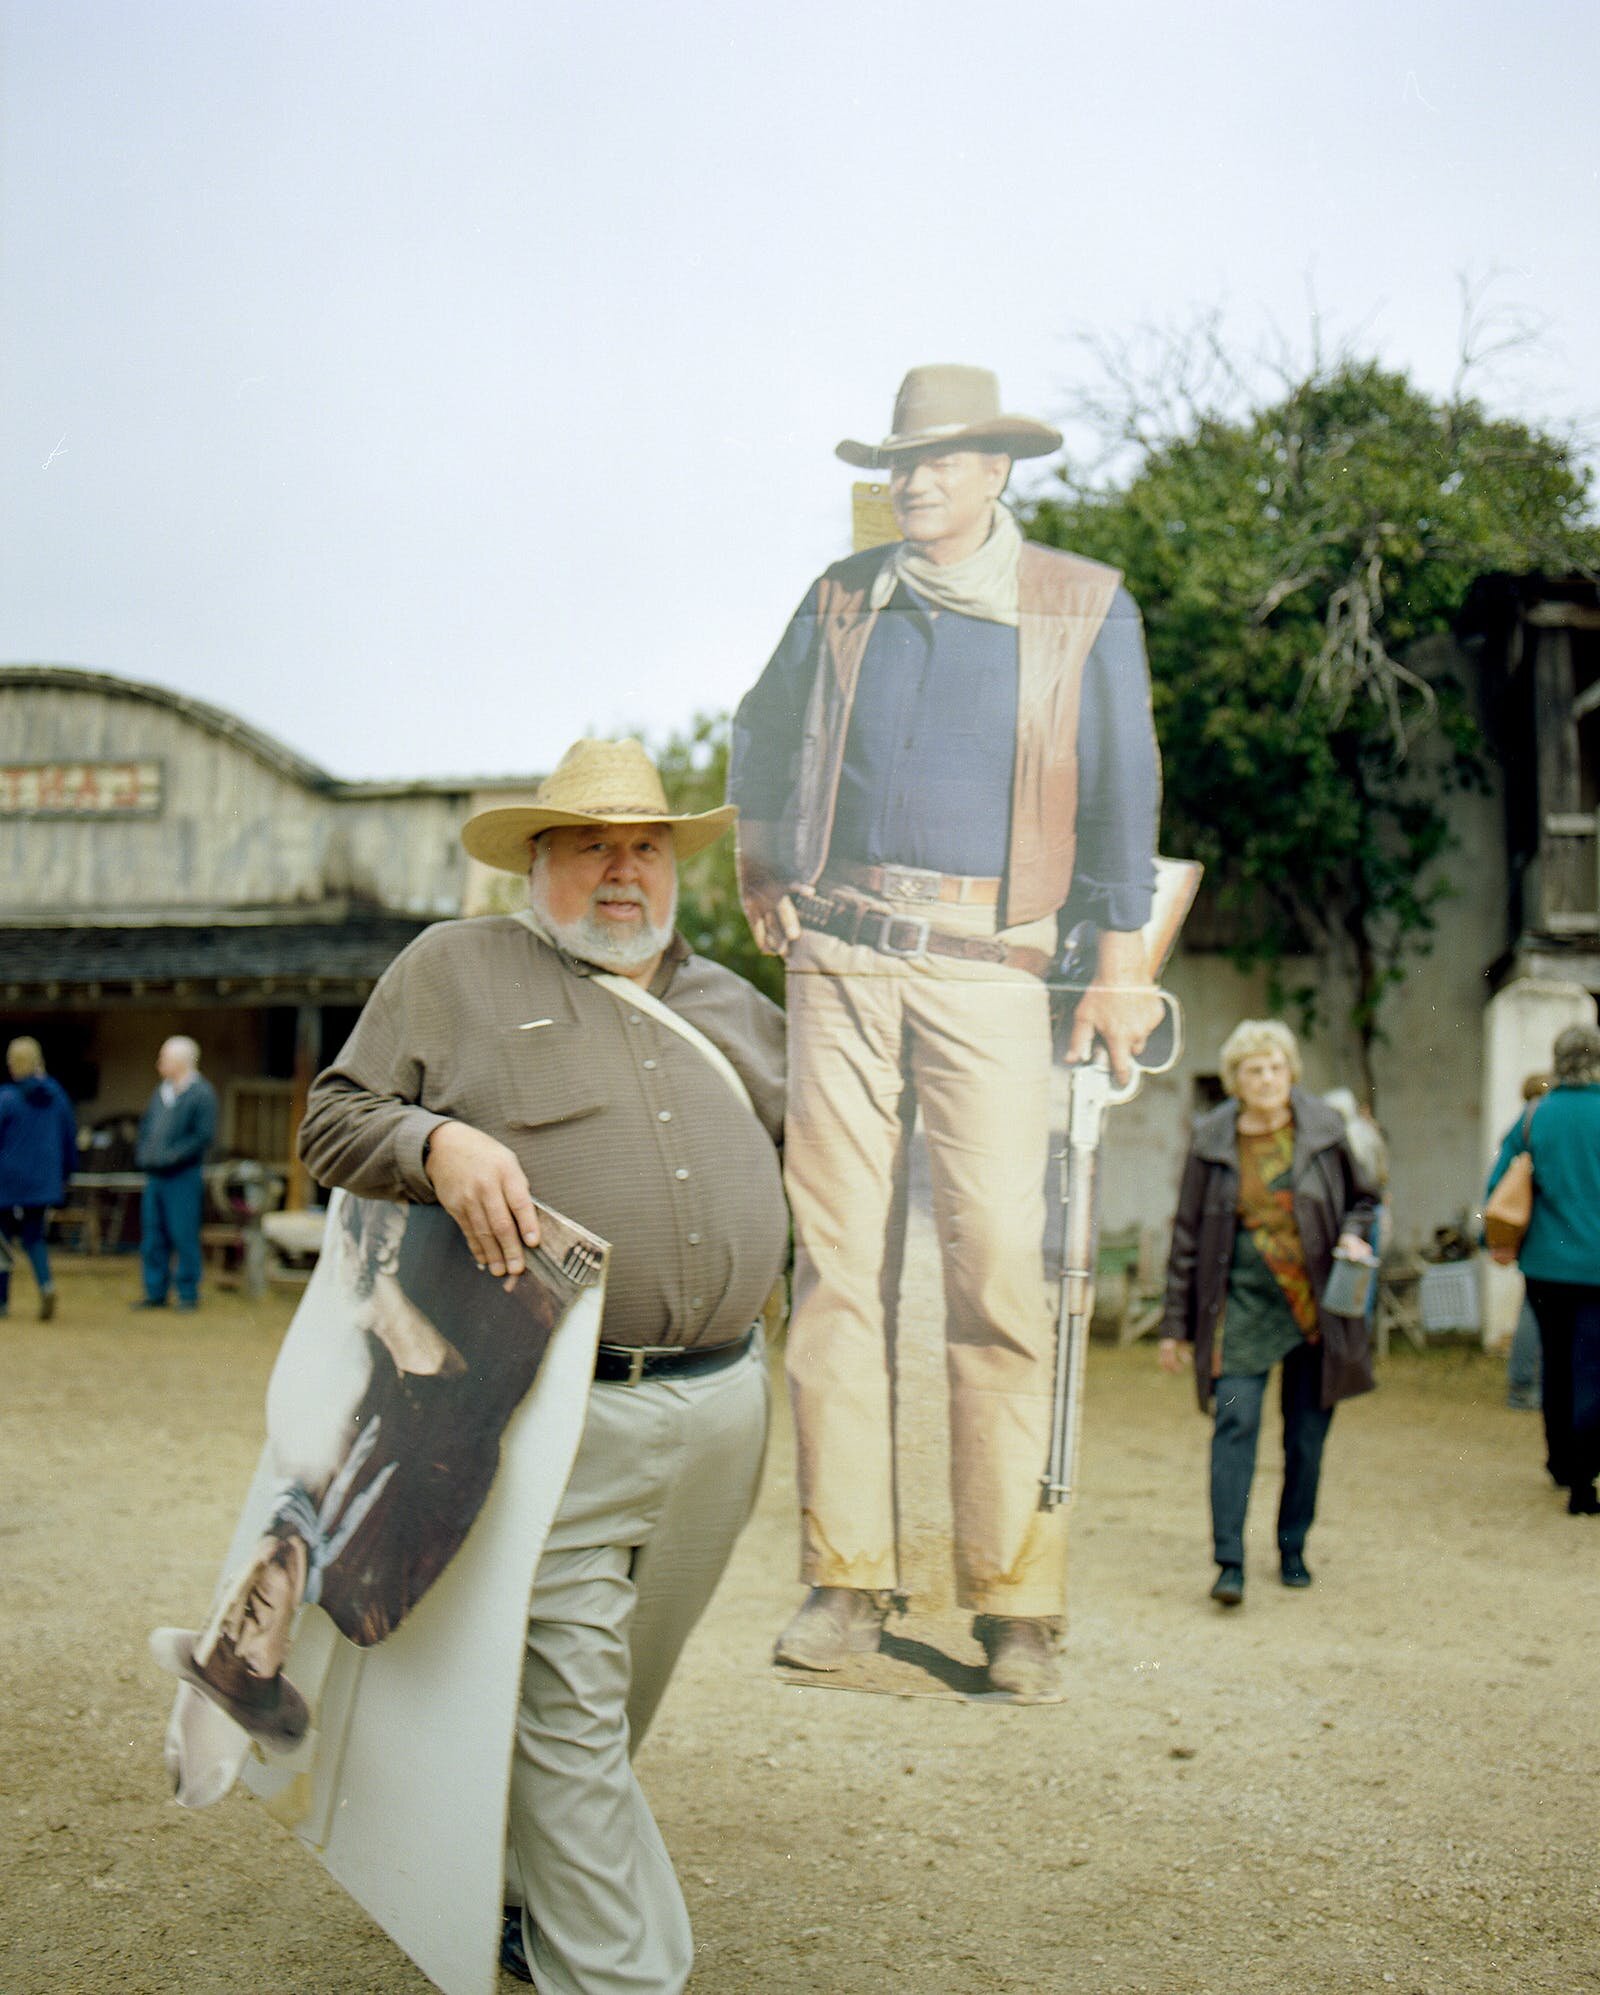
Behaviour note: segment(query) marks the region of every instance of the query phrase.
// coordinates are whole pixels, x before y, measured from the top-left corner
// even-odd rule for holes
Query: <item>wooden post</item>
[[[284,1209],[301,1211],[310,1203],[312,1182],[297,1154],[299,1131],[305,1115],[309,1090],[320,1058],[321,1018],[320,1007],[302,1002],[297,1008],[292,1092],[289,1121],[289,1170]]]

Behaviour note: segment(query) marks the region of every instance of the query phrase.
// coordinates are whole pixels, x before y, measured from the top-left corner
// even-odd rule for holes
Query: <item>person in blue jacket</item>
[[[0,1317],[8,1314],[11,1261],[6,1245],[16,1242],[30,1263],[38,1283],[40,1320],[48,1321],[55,1315],[56,1297],[45,1240],[48,1211],[65,1204],[66,1182],[78,1168],[75,1114],[65,1092],[48,1076],[38,1040],[21,1036],[8,1044],[5,1058],[10,1081],[0,1087]]]
[[[175,1036],[163,1042],[156,1064],[160,1081],[140,1121],[135,1161],[146,1174],[141,1210],[142,1294],[134,1308],[162,1308],[175,1281],[179,1310],[197,1308],[201,1267],[200,1231],[203,1201],[202,1167],[215,1135],[217,1115],[216,1094],[199,1072],[199,1047],[191,1037]]]
[[[1569,1490],[1568,1511],[1576,1516],[1600,1514],[1595,1480],[1600,1473],[1600,1028],[1584,1025],[1566,1028],[1553,1043],[1554,1086],[1506,1134],[1488,1181],[1487,1198],[1518,1153],[1527,1150],[1533,1163],[1532,1215],[1517,1256],[1538,1327],[1543,1361],[1543,1411],[1550,1473],[1557,1486]]]

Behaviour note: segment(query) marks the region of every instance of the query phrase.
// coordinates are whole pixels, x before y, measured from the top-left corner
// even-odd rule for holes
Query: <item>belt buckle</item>
[[[629,1386],[635,1386],[643,1379],[648,1353],[641,1347],[635,1347],[630,1355],[628,1375],[623,1383]]]
[[[905,960],[919,960],[927,955],[932,926],[930,919],[903,917],[886,912],[872,916],[879,926],[879,939],[875,945],[882,953]],[[891,938],[891,929],[907,928],[913,931],[915,940],[907,947],[898,946]]]
[[[942,875],[928,869],[891,865],[882,867],[883,892],[886,896],[916,903],[933,903],[940,898]]]

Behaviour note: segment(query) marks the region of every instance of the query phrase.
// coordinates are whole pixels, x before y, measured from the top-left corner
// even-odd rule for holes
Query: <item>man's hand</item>
[[[1336,1253],[1354,1260],[1367,1263],[1374,1263],[1377,1258],[1370,1244],[1363,1238],[1351,1232],[1343,1232],[1338,1238],[1335,1248]]]
[[[1191,1360],[1192,1352],[1190,1345],[1184,1340],[1169,1338],[1161,1338],[1158,1348],[1158,1359],[1161,1369],[1169,1373],[1180,1373]]]
[[[475,1261],[497,1277],[513,1280],[526,1270],[524,1247],[536,1247],[540,1236],[536,1211],[522,1167],[508,1146],[460,1121],[444,1121],[431,1136],[425,1169],[441,1204],[462,1230]]]
[[[1085,990],[1078,1004],[1066,1056],[1069,1065],[1090,1061],[1097,1038],[1105,1045],[1116,1084],[1124,1087],[1132,1076],[1134,1060],[1164,1015],[1164,1008],[1149,979],[1143,937],[1136,931],[1103,931],[1099,938],[1095,982]]]

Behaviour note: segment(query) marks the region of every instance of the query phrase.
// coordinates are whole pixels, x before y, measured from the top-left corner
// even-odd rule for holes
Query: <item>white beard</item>
[[[673,939],[677,901],[676,879],[665,922],[659,926],[651,920],[641,891],[633,889],[597,888],[589,910],[574,921],[558,922],[551,913],[545,888],[543,865],[536,863],[529,876],[529,907],[560,949],[577,959],[616,974],[628,974],[660,955]],[[636,930],[621,933],[594,912],[594,903],[606,899],[630,899],[643,910],[643,920]]]

